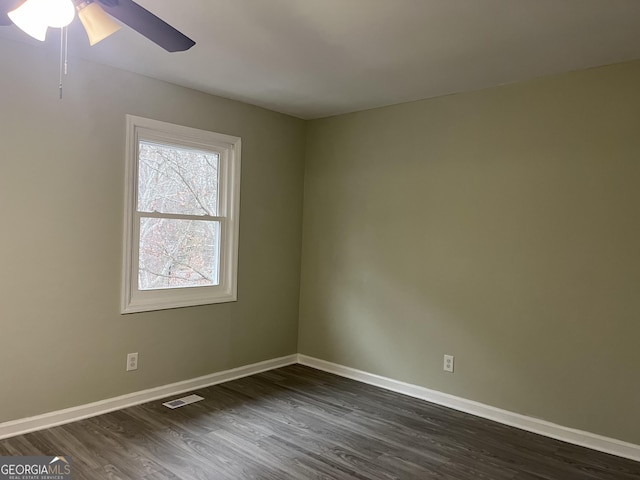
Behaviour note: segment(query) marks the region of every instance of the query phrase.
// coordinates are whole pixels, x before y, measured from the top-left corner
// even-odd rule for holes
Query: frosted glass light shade
[[[46,37],[47,30],[49,25],[45,17],[42,13],[42,0],[28,0],[17,8],[7,13],[12,22],[22,30],[37,40],[44,41]]]
[[[88,35],[91,47],[92,46],[119,30],[122,27],[117,23],[101,8],[99,4],[95,2],[87,3],[86,2],[77,6],[78,16]]]
[[[47,22],[50,27],[57,28],[62,28],[67,26],[71,23],[75,16],[75,8],[72,0],[44,0],[44,2],[47,6]]]
[[[61,28],[70,24],[75,15],[75,9],[72,0],[27,0],[17,8],[8,13],[9,18],[21,29],[31,36],[41,41],[45,40],[47,29],[48,27]]]

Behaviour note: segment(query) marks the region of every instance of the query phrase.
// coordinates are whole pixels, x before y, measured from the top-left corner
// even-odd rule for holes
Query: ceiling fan
[[[91,45],[95,44],[119,30],[120,26],[114,18],[136,31],[169,52],[185,51],[195,45],[194,41],[132,0],[0,0],[0,25],[9,25],[14,24],[36,39],[44,41],[48,27],[61,28],[66,26],[74,19],[76,12],[87,33]]]

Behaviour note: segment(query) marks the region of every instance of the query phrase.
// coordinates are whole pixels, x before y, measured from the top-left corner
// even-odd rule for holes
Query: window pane
[[[220,222],[214,221],[184,220],[149,218],[140,218],[139,266],[138,289],[145,290],[218,285]]]
[[[217,153],[167,145],[160,145],[148,142],[139,141],[138,199],[138,211],[193,215],[201,215],[218,216],[218,175],[219,157]]]

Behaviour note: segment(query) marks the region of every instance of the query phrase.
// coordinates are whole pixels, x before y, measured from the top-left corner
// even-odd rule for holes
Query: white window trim
[[[237,300],[237,279],[239,223],[241,138],[233,136],[200,130],[130,115],[126,115],[126,146],[125,201],[123,241],[123,273],[121,313],[131,313],[235,301]],[[220,252],[220,284],[216,286],[179,288],[148,291],[138,290],[138,267],[139,229],[137,212],[138,143],[140,139],[164,142],[176,145],[217,151],[220,155],[219,186],[220,211],[224,221],[221,225]]]

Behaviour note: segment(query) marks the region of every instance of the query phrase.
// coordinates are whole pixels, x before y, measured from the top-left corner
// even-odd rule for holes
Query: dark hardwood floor
[[[294,365],[196,391],[206,400],[173,410],[167,409],[158,401],[62,426],[0,441],[0,455],[71,455],[73,460],[75,480],[126,479],[146,480],[157,479],[333,479],[548,480],[640,480],[640,463],[570,445],[302,366]]]

